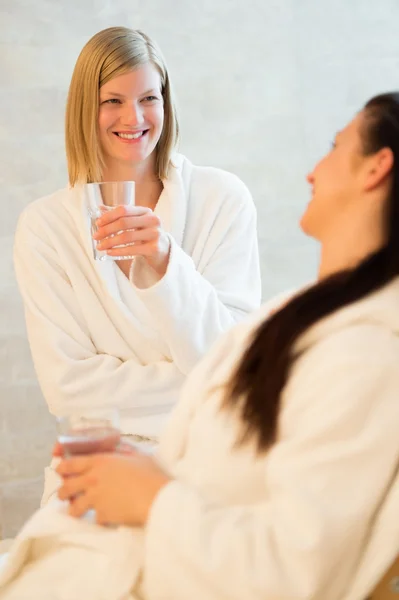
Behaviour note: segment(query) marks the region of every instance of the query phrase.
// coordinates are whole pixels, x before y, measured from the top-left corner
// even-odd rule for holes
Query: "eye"
[[[116,98],[112,98],[110,99],[105,100],[100,104],[119,104],[122,102],[118,99]]]
[[[151,95],[148,96],[144,98],[143,97],[143,101],[148,102],[153,102],[158,100],[158,97]]]

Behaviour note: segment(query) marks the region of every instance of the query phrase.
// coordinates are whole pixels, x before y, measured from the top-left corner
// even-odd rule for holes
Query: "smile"
[[[135,140],[140,138],[144,136],[148,131],[149,130],[145,130],[135,133],[130,133],[114,132],[115,135],[120,138],[126,140]]]

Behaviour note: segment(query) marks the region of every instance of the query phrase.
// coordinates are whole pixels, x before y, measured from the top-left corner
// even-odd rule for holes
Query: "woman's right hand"
[[[97,221],[98,231],[92,235],[97,244],[97,249],[105,252],[110,256],[135,256],[144,258],[161,279],[166,272],[169,261],[170,249],[170,238],[162,228],[159,217],[150,209],[146,207],[121,205],[114,209],[103,214]]]
[[[75,517],[80,517],[90,509],[94,509],[96,513],[96,520],[98,524],[114,523],[119,525],[136,526],[144,526],[147,521],[151,507],[157,495],[171,480],[152,457],[143,454],[137,450],[133,450],[129,456],[122,456],[116,452],[109,454],[95,454],[83,456],[76,456],[62,460],[55,470],[63,478],[63,482],[58,491],[58,498],[70,501],[69,514]]]

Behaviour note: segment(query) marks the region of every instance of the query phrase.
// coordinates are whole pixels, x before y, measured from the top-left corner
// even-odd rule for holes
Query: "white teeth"
[[[118,133],[116,134],[123,139],[136,139],[140,137],[144,134],[144,131],[141,131],[136,134]]]

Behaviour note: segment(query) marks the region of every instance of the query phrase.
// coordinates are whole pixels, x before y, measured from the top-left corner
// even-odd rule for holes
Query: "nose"
[[[312,185],[314,184],[315,177],[314,176],[314,171],[313,171],[309,173],[308,173],[306,177],[307,182]]]
[[[136,126],[142,124],[143,120],[143,112],[140,104],[126,102],[123,107],[123,111],[121,117],[121,121],[123,125]]]

